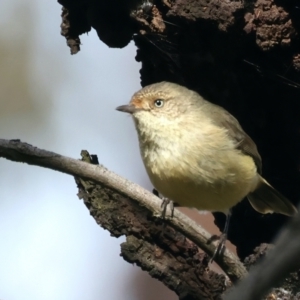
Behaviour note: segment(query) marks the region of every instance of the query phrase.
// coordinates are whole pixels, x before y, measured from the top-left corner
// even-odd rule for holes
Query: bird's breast
[[[152,140],[140,142],[141,153],[146,170],[152,183],[157,190],[165,196],[183,206],[196,208],[200,210],[221,211],[226,211],[244,198],[249,192],[253,190],[257,180],[257,174],[255,165],[252,158],[235,149],[235,145],[229,141],[227,137],[220,131],[217,135],[214,131],[206,136],[191,137],[185,140],[184,135],[179,139],[175,134],[168,137],[157,136]]]

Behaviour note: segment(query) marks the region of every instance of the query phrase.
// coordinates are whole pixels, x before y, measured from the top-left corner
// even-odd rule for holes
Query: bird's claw
[[[216,246],[215,250],[210,260],[210,264],[211,263],[215,260],[216,256],[223,255],[225,250],[225,245],[227,238],[227,233],[222,233],[220,236],[214,235],[209,239],[208,243],[211,243],[217,240],[218,240],[218,242]]]
[[[171,218],[173,218],[174,214],[174,209],[175,205],[173,201],[165,197],[160,196],[159,192],[155,189],[153,189],[153,194],[162,199],[161,207],[162,209],[161,217],[164,219],[165,219],[168,205],[170,206],[171,212]]]
[[[171,218],[173,218],[174,214],[174,202],[171,200],[165,197],[162,197],[162,205],[161,203],[162,212],[161,216],[164,220],[166,216],[166,213],[168,205],[170,206],[171,212]]]

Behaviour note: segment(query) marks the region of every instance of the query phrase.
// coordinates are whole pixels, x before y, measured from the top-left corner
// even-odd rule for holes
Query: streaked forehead
[[[135,93],[132,97],[130,103],[136,106],[137,107],[141,107],[147,103],[147,102],[151,102],[155,100],[160,98],[165,99],[168,95],[166,92],[159,89],[155,89],[151,84],[151,86],[147,86],[144,88]]]

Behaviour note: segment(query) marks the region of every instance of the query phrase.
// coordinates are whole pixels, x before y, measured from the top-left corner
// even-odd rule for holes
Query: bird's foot
[[[211,243],[217,240],[218,240],[215,251],[214,252],[210,260],[211,264],[214,261],[217,256],[225,254],[224,253],[225,249],[225,245],[227,238],[227,233],[222,233],[220,236],[214,235],[209,239],[208,243]]]
[[[166,213],[168,205],[170,206],[171,214],[171,218],[173,218],[174,214],[174,202],[171,200],[165,197],[162,197],[162,202],[161,206],[162,210],[161,216],[164,220],[166,216]]]
[[[165,219],[167,210],[168,205],[169,206],[171,210],[171,219],[174,215],[174,207],[178,205],[168,198],[161,196],[160,196],[159,192],[155,189],[153,189],[153,194],[162,199],[162,203],[161,205],[162,211],[161,216],[164,220]]]

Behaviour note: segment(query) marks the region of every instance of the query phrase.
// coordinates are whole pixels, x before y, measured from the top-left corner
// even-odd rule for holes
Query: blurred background
[[[133,123],[130,117],[116,111],[115,107],[128,102],[132,94],[140,88],[139,65],[135,60],[135,48],[132,43],[124,49],[110,49],[98,39],[95,31],[81,37],[81,52],[71,57],[64,38],[60,36],[61,6],[55,1],[19,0],[1,0],[0,9],[0,138],[11,139],[20,139],[35,146],[75,158],[80,158],[80,151],[85,148],[92,154],[97,154],[100,162],[113,171],[147,188],[152,189],[142,165]],[[122,238],[116,239],[97,225],[83,204],[76,196],[77,190],[73,177],[53,171],[0,159],[0,300],[70,300],[122,299],[127,300],[170,300],[177,299],[174,293],[136,267],[125,262],[119,255]]]

